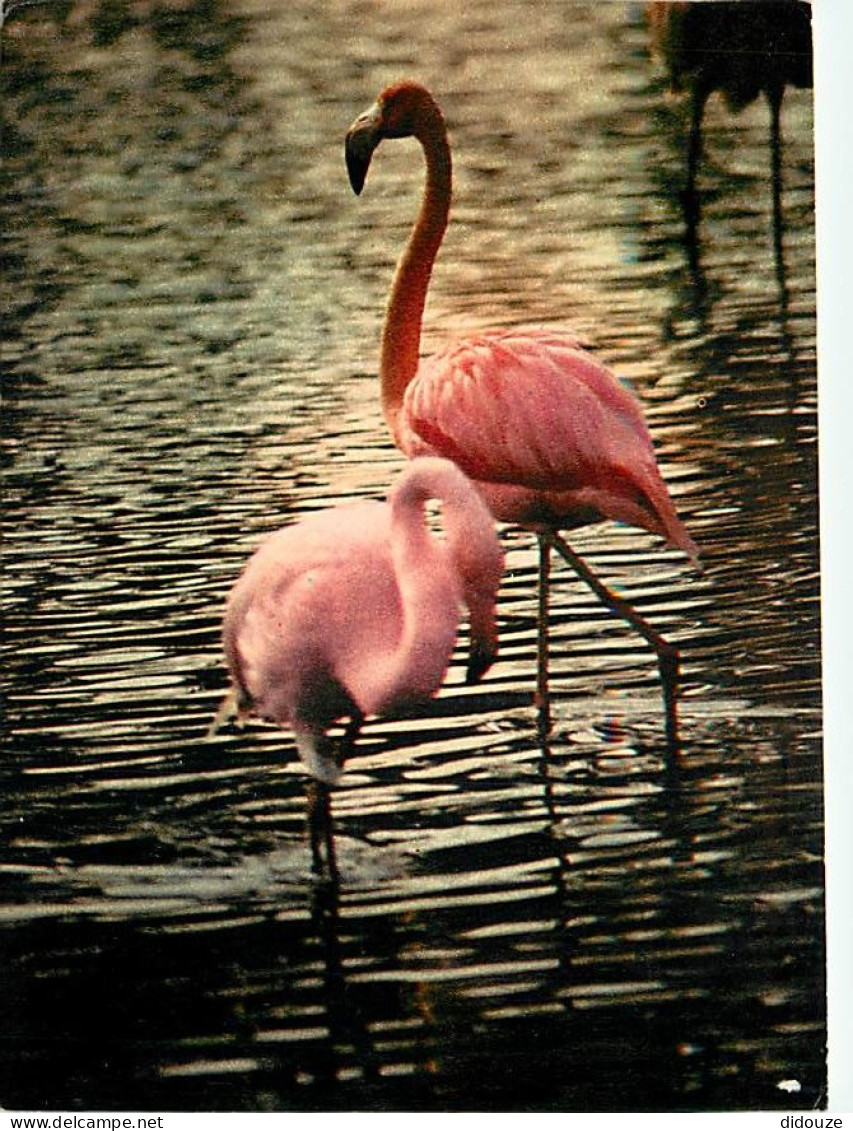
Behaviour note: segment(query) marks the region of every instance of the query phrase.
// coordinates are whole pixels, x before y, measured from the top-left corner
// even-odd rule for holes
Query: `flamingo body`
[[[422,362],[405,393],[401,409],[394,422],[394,439],[409,457],[430,451],[453,460],[475,481],[496,518],[532,529],[553,528],[566,529],[609,518],[643,527],[695,557],[697,549],[676,514],[655,459],[651,438],[637,400],[578,340],[549,331],[527,329],[485,334],[451,345]]]
[[[337,783],[342,768],[324,732],[345,715],[359,723],[363,716],[398,712],[431,697],[444,679],[456,641],[462,606],[469,608],[472,655],[468,676],[472,682],[482,675],[498,653],[493,611],[504,557],[488,509],[460,470],[446,460],[428,457],[411,462],[384,503],[362,502],[326,510],[271,535],[256,551],[228,598],[223,627],[224,652],[239,699],[256,715],[293,728],[301,758],[312,776],[328,785]],[[426,523],[424,504],[432,497],[442,500],[445,541],[433,535]]]
[[[813,83],[810,5],[802,0],[763,0],[759,3],[745,3],[741,0],[714,0],[700,4],[690,0],[661,0],[648,5],[648,16],[655,46],[668,66],[673,91],[693,90],[703,102],[715,90],[720,91],[729,109],[737,112],[753,101],[763,92],[771,102],[781,99],[785,86],[811,87]]]

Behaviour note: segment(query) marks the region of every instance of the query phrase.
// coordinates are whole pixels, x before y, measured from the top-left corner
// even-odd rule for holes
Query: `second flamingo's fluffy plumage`
[[[336,721],[349,716],[351,741],[364,716],[397,712],[434,695],[445,676],[456,641],[462,606],[468,609],[471,643],[468,680],[478,680],[496,657],[495,600],[503,569],[503,555],[490,513],[463,473],[446,459],[428,458],[415,460],[401,476],[384,503],[370,501],[329,509],[273,534],[259,547],[231,592],[226,608],[223,635],[225,653],[239,704],[255,714],[293,728],[300,756],[313,778],[331,785],[340,777],[340,758],[325,733]],[[425,505],[432,497],[441,501],[444,538],[436,537],[426,520]]]

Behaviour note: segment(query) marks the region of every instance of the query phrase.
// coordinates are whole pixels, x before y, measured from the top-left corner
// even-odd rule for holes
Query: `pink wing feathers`
[[[677,516],[656,464],[651,439],[637,400],[575,339],[547,331],[512,330],[473,337],[445,348],[422,362],[407,391],[397,423],[397,443],[410,457],[430,450],[451,459],[480,484],[505,485],[500,497],[512,498],[514,490],[537,492],[537,500],[531,499],[531,515],[543,507],[543,492],[553,512],[563,510],[570,526],[573,512],[598,511],[602,516],[635,523],[663,536],[695,558],[696,548]]]

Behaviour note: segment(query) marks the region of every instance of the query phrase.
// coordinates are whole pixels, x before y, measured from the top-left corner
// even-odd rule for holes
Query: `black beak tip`
[[[348,160],[347,165],[350,184],[353,191],[357,196],[361,194],[365,182],[367,169],[358,163]]]
[[[352,142],[348,136],[346,143],[345,150],[346,165],[351,188],[356,195],[360,195],[364,186],[371,159],[365,157],[358,149],[357,143]]]
[[[470,686],[479,683],[482,678],[492,665],[496,657],[490,652],[478,650],[472,650],[466,670],[465,683]]]

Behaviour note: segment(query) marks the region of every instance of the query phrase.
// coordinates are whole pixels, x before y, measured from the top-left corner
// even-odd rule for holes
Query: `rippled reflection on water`
[[[289,4],[287,13],[249,0],[145,5],[118,2],[31,9],[8,22],[3,48],[7,133],[5,419],[7,529],[4,589],[9,736],[5,773],[2,932],[5,959],[7,1108],[638,1110],[807,1107],[822,1102],[824,1027],[811,106],[809,91],[786,96],[782,260],[773,249],[766,106],[734,117],[710,103],[698,254],[686,253],[678,193],[684,175],[677,108],[665,98],[637,6],[540,4],[533,22],[523,3]],[[201,741],[224,683],[217,628],[226,588],[263,533],[309,509],[384,489],[399,466],[376,405],[375,346],[391,271],[421,184],[412,149],[388,145],[363,200],[351,198],[342,166],[342,132],[385,81],[409,72],[439,92],[452,129],[457,171],[456,212],[431,289],[426,348],[457,330],[515,322],[569,325],[586,335],[643,397],[667,478],[707,563],[700,579],[643,533],[612,525],[580,532],[576,547],[684,648],[683,771],[666,776],[654,658],[572,582],[554,597],[557,728],[549,752],[538,748],[529,705],[534,663],[534,551],[525,537],[508,532],[509,569],[501,599],[502,659],[478,690],[461,686],[462,666],[422,718],[369,725],[334,800],[343,880],[338,898],[311,886],[301,782],[290,738],[262,726]]]

